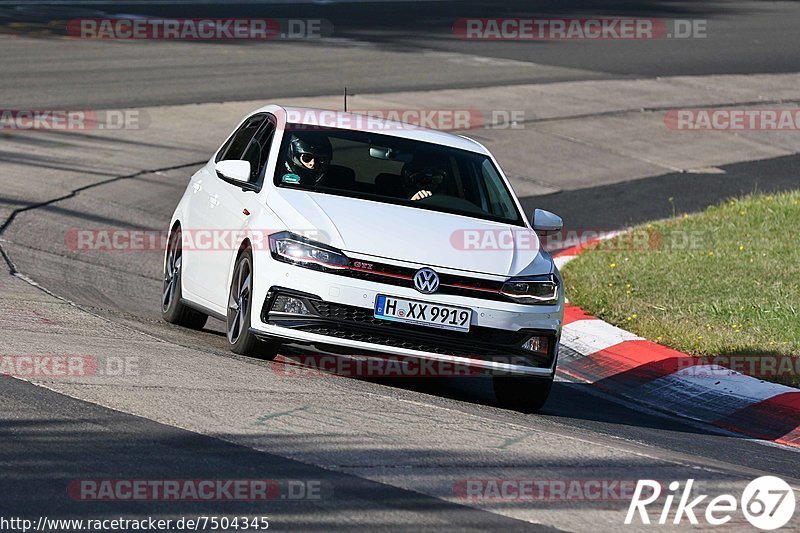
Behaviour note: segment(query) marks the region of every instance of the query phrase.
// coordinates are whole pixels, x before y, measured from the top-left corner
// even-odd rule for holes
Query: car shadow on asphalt
[[[720,461],[752,468],[751,456],[758,454],[760,468],[781,471],[788,475],[800,477],[800,464],[794,460],[794,453],[781,447],[759,445],[758,440],[750,436],[739,434],[640,405],[634,401],[605,393],[592,384],[563,381],[560,376],[554,384],[547,402],[540,412],[534,414],[522,413],[500,407],[494,397],[491,378],[485,376],[463,377],[398,377],[388,378],[336,376],[335,379],[365,381],[394,390],[387,395],[402,399],[405,392],[427,395],[425,401],[437,406],[499,421],[546,431],[550,430],[573,434],[577,438],[607,438],[617,443],[627,442],[635,445],[643,443],[680,454],[705,457],[711,461]],[[781,428],[775,428],[773,437],[780,436]],[[268,364],[283,365],[281,358]],[[409,400],[420,401],[419,396],[408,396]],[[308,352],[296,351],[291,356]],[[311,374],[319,372],[312,368]]]
[[[535,420],[542,417],[574,422],[591,422],[596,428],[625,426],[651,431],[671,431],[720,436],[720,429],[694,424],[666,413],[659,414],[650,409],[607,394],[590,384],[557,380],[553,385],[549,398],[543,409],[534,415],[503,409],[495,399],[491,377],[484,375],[464,376],[463,372],[453,376],[436,375],[420,376],[419,367],[413,367],[407,376],[393,370],[389,364],[363,365],[353,365],[351,356],[326,353],[290,346],[283,350],[279,359],[270,363],[277,374],[289,377],[322,377],[332,375],[337,378],[365,381],[401,391],[408,391],[429,395],[432,401],[455,400],[470,409],[469,404],[476,407],[488,407],[516,418]],[[386,378],[380,373],[388,369],[391,376]]]

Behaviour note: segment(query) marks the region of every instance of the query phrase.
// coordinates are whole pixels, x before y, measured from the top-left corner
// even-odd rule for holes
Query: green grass
[[[745,354],[800,355],[800,191],[773,195],[757,194],[727,201],[696,215],[687,215],[638,227],[615,239],[594,246],[566,266],[563,272],[568,300],[594,315],[646,338],[691,354],[704,356]],[[781,377],[778,381],[798,385],[797,375]]]

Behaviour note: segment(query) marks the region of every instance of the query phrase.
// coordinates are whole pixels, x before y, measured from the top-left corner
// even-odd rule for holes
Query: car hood
[[[290,231],[348,252],[403,261],[434,267],[442,267],[501,276],[530,275],[548,273],[553,270],[551,257],[546,252],[540,253],[538,236],[531,229],[457,215],[329,194],[309,192],[295,189],[279,188],[268,196],[267,204],[281,219]]]

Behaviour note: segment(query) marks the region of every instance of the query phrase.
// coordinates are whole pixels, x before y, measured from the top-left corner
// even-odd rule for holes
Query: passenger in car
[[[433,158],[416,156],[411,162],[405,164],[402,170],[402,176],[408,199],[415,201],[422,200],[431,196],[436,193],[447,176],[447,172],[438,161]]]

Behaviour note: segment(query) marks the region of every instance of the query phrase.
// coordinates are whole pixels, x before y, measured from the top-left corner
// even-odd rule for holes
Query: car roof
[[[384,118],[363,114],[316,108],[289,106],[268,105],[257,111],[283,114],[288,122],[312,125],[321,125],[329,127],[350,130],[372,132],[407,139],[437,144],[483,154],[490,155],[487,149],[478,142],[461,135],[452,134],[447,132],[426,128]]]

